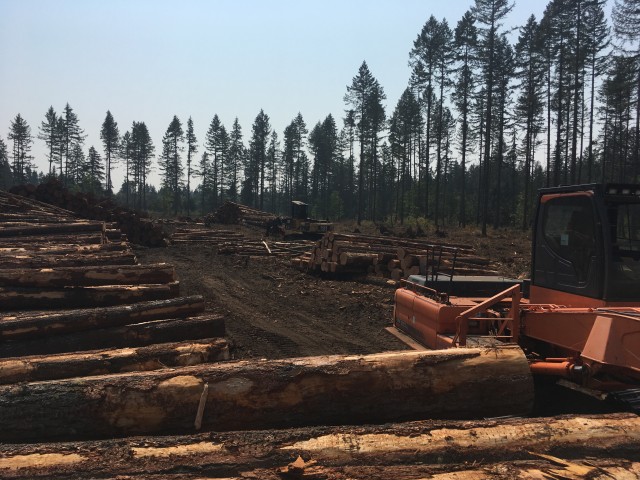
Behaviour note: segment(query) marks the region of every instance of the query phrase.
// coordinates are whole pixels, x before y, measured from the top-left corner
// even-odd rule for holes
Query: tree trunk
[[[46,356],[32,356],[0,360],[0,384],[6,384],[93,376],[114,373],[155,370],[170,367],[181,367],[230,359],[228,341],[221,339],[206,339],[195,341],[158,344],[137,348],[83,351]]]
[[[11,257],[0,257],[0,269],[37,268],[52,268],[82,266],[113,265],[135,265],[137,261],[135,254],[131,251],[123,252],[109,252],[87,253],[60,255],[41,255],[37,253],[32,254],[30,253],[18,255]]]
[[[179,281],[166,284],[127,285],[77,286],[54,288],[46,288],[0,287],[0,302],[6,310],[19,310],[77,308],[104,307],[139,302],[169,299],[179,296]]]
[[[31,236],[44,236],[52,234],[71,234],[78,233],[101,232],[105,232],[105,224],[101,222],[78,222],[76,223],[52,224],[33,225],[22,227],[16,227],[4,228],[0,230],[0,237]]]
[[[39,269],[22,269],[0,270],[0,287],[53,287],[76,286],[123,285],[150,284],[164,284],[173,282],[177,280],[173,266],[164,263],[160,264],[120,266],[96,266],[66,267]]]
[[[0,317],[0,340],[35,338],[54,334],[123,325],[171,317],[187,316],[204,311],[204,299],[200,296],[192,296],[164,300],[141,302],[130,305],[58,312],[29,312],[25,314],[13,314],[9,316]]]
[[[509,478],[520,478],[516,473],[524,466],[537,468],[529,478],[578,478],[578,475],[542,475],[541,470],[552,467],[556,473],[563,468],[544,454],[568,458],[589,458],[589,465],[602,465],[610,475],[606,478],[636,478],[614,474],[617,470],[608,470],[615,464],[639,473],[637,445],[640,440],[640,417],[628,413],[596,416],[572,416],[530,419],[506,419],[498,421],[426,421],[378,425],[317,427],[277,430],[153,437],[98,441],[20,445],[0,444],[0,474],[5,478],[55,478],[74,479],[97,478],[258,478],[269,479],[296,478],[356,478],[360,479],[423,478],[467,480]],[[306,459],[297,475],[278,475],[278,471],[299,457]],[[244,476],[255,469],[262,469],[254,475]]]
[[[59,335],[54,335],[22,341],[10,341],[0,342],[0,357],[13,357],[29,355],[42,355],[87,350],[113,348],[138,347],[160,343],[218,337],[223,337],[225,333],[225,326],[224,317],[219,314],[209,314],[197,317],[163,319],[116,327],[96,329]]]
[[[471,418],[525,414],[531,410],[533,402],[533,383],[525,356],[518,347],[498,350],[462,349],[398,352],[361,356],[330,356],[268,361],[246,361],[187,367],[163,371],[124,374],[0,387],[0,418],[4,419],[0,441],[48,440],[68,438],[102,438],[135,434],[168,433],[187,433],[192,431],[197,411],[203,409],[202,428],[217,431],[381,422],[430,418]]]

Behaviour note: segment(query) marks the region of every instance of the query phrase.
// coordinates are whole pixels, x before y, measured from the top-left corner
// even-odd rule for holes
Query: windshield
[[[633,300],[640,299],[640,203],[632,203],[612,202],[607,205],[612,244],[612,260],[609,272],[609,287],[608,298],[612,300]]]

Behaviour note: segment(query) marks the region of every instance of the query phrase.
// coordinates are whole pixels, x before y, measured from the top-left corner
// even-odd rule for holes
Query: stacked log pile
[[[161,225],[157,224],[135,211],[119,206],[112,199],[98,198],[89,193],[77,192],[70,192],[58,179],[51,179],[36,186],[30,184],[11,187],[11,193],[59,207],[84,218],[118,224],[117,228],[126,234],[128,241],[137,244],[153,247],[165,246],[166,242],[166,235]]]
[[[170,237],[170,243],[174,245],[195,244],[204,244],[215,247],[218,254],[229,255],[270,256],[296,256],[308,250],[315,242],[305,240],[289,241],[273,241],[269,239],[259,240],[246,238],[244,234],[235,230],[210,228],[202,226],[184,227],[175,228],[175,232]]]
[[[224,321],[221,315],[204,313],[204,299],[199,296],[181,297],[174,267],[166,264],[140,265],[127,242],[121,241],[121,231],[109,223],[78,219],[72,212],[20,196],[0,191],[0,384],[8,384],[84,377],[113,373],[151,370],[225,360],[229,358],[229,346],[224,337]]]
[[[489,259],[476,255],[473,248],[469,245],[424,241],[395,237],[355,234],[342,234],[330,232],[321,239],[310,252],[293,259],[291,264],[303,270],[333,273],[362,274],[372,274],[396,280],[417,274],[426,275],[446,274],[481,275],[494,275],[499,273]]]
[[[271,213],[258,210],[235,202],[227,201],[212,214],[205,216],[204,221],[207,226],[215,223],[230,225],[231,224],[244,224],[262,228],[266,228],[269,222],[274,220],[278,217]]]

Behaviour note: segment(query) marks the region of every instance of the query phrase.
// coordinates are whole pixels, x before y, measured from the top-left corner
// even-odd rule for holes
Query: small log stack
[[[417,274],[428,275],[446,274],[483,275],[495,275],[499,273],[489,259],[476,255],[474,250],[470,245],[414,240],[396,237],[355,234],[343,234],[328,232],[314,247],[311,252],[292,259],[292,265],[303,270],[331,273],[356,274],[371,274],[396,280]]]
[[[310,249],[316,243],[308,240],[284,241],[274,241],[270,239],[254,240],[247,238],[239,231],[227,229],[217,229],[210,227],[199,226],[187,227],[183,226],[176,229],[170,237],[170,241],[172,245],[204,244],[215,247],[218,254],[229,255],[272,256],[296,256]]]

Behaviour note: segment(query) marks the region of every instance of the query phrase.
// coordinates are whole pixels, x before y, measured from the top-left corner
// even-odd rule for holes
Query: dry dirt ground
[[[185,295],[199,294],[204,296],[209,311],[225,314],[227,335],[233,346],[232,352],[235,358],[279,358],[334,354],[363,354],[408,348],[385,330],[392,320],[394,286],[380,278],[368,277],[334,278],[304,273],[291,266],[288,257],[250,257],[217,255],[215,247],[204,244],[194,244],[151,249],[137,248],[136,253],[141,263],[167,262],[174,265],[181,283],[181,293]],[[438,241],[472,244],[478,253],[495,261],[504,275],[524,277],[528,269],[530,247],[527,235],[521,232],[501,231],[492,232],[483,238],[477,230],[467,229],[448,232],[446,238],[432,238]],[[241,227],[236,227],[248,236],[260,237],[262,232]],[[341,231],[350,231],[344,225]]]

